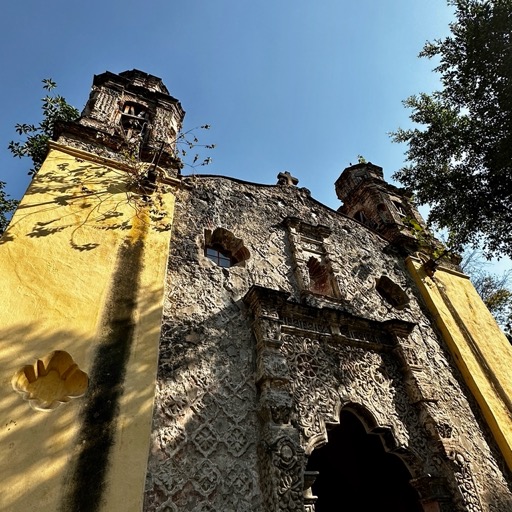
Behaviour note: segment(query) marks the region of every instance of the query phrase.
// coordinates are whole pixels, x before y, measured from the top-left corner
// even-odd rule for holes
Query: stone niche
[[[67,352],[62,350],[56,350],[37,360],[34,364],[25,366],[16,372],[12,379],[12,386],[30,405],[34,410],[43,411],[51,411],[70,400],[84,395],[88,386],[88,375],[82,371]]]

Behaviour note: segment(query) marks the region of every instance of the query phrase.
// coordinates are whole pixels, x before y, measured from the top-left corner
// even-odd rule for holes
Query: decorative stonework
[[[222,339],[202,338],[182,338],[178,332],[169,331],[166,336],[175,341],[163,349],[161,363],[157,396],[157,407],[154,422],[156,428],[148,477],[145,511],[191,510],[195,512],[224,510],[259,511],[259,478],[255,471],[257,457],[255,443],[257,421],[254,409],[255,389],[250,351],[242,348],[251,339],[241,340],[241,346],[231,356],[221,350]]]
[[[457,481],[467,512],[480,512],[484,510],[473,476],[473,472],[471,468],[470,464],[460,452],[454,450],[449,453],[449,457],[453,464],[455,477]]]
[[[304,294],[312,293],[333,298],[341,297],[336,271],[333,267],[331,255],[328,249],[329,245],[326,240],[332,231],[327,227],[319,225],[315,226],[304,222],[297,218],[289,217],[284,222],[288,230],[288,236],[292,252],[296,278]]]
[[[379,324],[341,312],[325,312],[323,324],[306,320],[308,315],[315,317],[315,311],[310,308],[288,303],[286,294],[253,286],[244,299],[253,312],[255,320],[253,328],[257,339],[258,366],[264,369],[257,374],[260,391],[260,415],[264,421],[263,431],[272,433],[278,438],[285,439],[292,445],[299,440],[300,451],[293,450],[294,468],[304,468],[304,462],[300,460],[303,453],[310,453],[314,447],[327,441],[326,423],[338,423],[341,406],[347,404],[362,404],[371,413],[373,425],[382,429],[384,425],[389,430],[388,449],[400,453],[419,474],[438,471],[438,467],[424,465],[432,449],[420,424],[415,410],[408,401],[408,396],[401,384],[402,377],[397,361],[392,354],[393,338],[407,335],[412,329],[412,324],[396,321]],[[292,470],[288,475],[285,468],[276,463],[271,441],[266,441],[260,466],[264,468],[262,476],[268,499],[266,503],[267,510],[289,510],[282,507],[279,490],[285,482],[303,481],[304,475],[298,478]],[[304,507],[304,495],[295,494],[293,500],[296,507]],[[366,330],[375,332],[372,336],[361,335]],[[304,318],[302,322],[292,321],[296,316]]]
[[[67,352],[57,350],[38,360],[32,365],[27,365],[16,372],[12,379],[13,389],[22,395],[23,399],[28,401],[33,409],[41,411],[50,411],[71,400],[84,395],[88,385],[88,375],[82,371]]]
[[[497,512],[512,509],[512,495],[500,458],[461,379],[423,307],[399,257],[386,249],[387,243],[356,222],[319,205],[295,187],[253,185],[222,178],[196,177],[184,180],[189,187],[179,192],[170,262],[153,432],[153,449],[149,460],[145,511],[169,510],[258,512],[314,510],[314,500],[307,488],[305,469],[308,453],[327,439],[325,426],[338,421],[340,407],[355,411],[369,431],[380,436],[387,450],[402,458],[413,475],[412,482],[427,510],[458,512],[479,510],[475,495],[482,501],[481,511]],[[244,264],[221,269],[203,258],[205,231],[219,226],[237,235],[252,256]],[[297,256],[307,273],[307,260],[301,255],[313,251],[329,265],[339,289],[339,296],[311,293],[298,271]],[[377,280],[385,275],[405,293],[410,300],[406,308],[397,309],[377,291]],[[459,469],[450,453],[463,454],[465,465]]]
[[[422,501],[435,505],[439,511],[454,510],[482,511],[471,470],[459,455],[456,459],[458,464],[456,471],[451,470],[453,455],[439,447],[439,439],[453,434],[453,428],[446,422],[436,423],[430,414],[427,404],[438,402],[423,399],[417,383],[401,367],[404,362],[399,340],[408,338],[413,328],[412,324],[395,320],[378,324],[340,312],[323,314],[325,324],[306,320],[307,316],[316,317],[317,311],[287,302],[287,294],[254,286],[244,298],[256,317],[253,326],[257,341],[258,362],[265,369],[279,367],[278,371],[263,371],[259,373],[260,401],[260,416],[264,421],[264,445],[261,451],[262,484],[265,490],[267,510],[289,510],[281,504],[281,495],[277,490],[286,483],[304,481],[304,473],[300,479],[294,474],[299,466],[304,470],[301,453],[307,454],[327,441],[326,424],[338,424],[341,407],[346,406],[364,416],[367,428],[379,432],[387,450],[395,453],[405,461],[421,489]],[[269,433],[293,445],[298,437],[300,449],[292,450],[294,463],[290,473],[276,461],[272,443],[267,440]],[[294,506],[314,511],[314,497],[294,494]],[[370,337],[359,334],[365,330],[374,332]],[[428,481],[436,482],[435,486],[418,483]],[[410,371],[422,370],[417,364]]]

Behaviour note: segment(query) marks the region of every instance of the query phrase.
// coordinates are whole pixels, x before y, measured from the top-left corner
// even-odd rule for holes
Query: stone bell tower
[[[61,140],[72,146],[94,152],[110,158],[119,159],[128,154],[140,161],[154,163],[158,160],[158,165],[166,167],[167,172],[176,175],[181,166],[175,155],[176,142],[185,114],[179,101],[171,96],[161,79],[135,69],[117,74],[106,72],[94,77],[91,92],[81,117],[76,123],[67,123],[60,126],[57,133]]]
[[[395,247],[414,249],[418,247],[418,240],[414,232],[420,230],[427,232],[427,227],[423,219],[412,202],[412,196],[406,190],[387,183],[384,179],[382,168],[369,162],[356,164],[346,168],[336,182],[335,187],[337,196],[344,204],[337,210],[376,231]]]

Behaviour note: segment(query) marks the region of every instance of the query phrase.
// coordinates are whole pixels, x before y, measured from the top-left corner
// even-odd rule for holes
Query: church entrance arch
[[[340,423],[328,431],[328,443],[314,450],[308,459],[307,472],[319,472],[311,490],[318,499],[315,505],[315,512],[330,512],[337,510],[360,512],[386,511],[401,512],[419,512],[423,511],[418,495],[409,482],[412,477],[403,461],[396,455],[386,452],[382,442],[378,435],[368,434],[359,418],[352,411],[342,410],[340,416]]]

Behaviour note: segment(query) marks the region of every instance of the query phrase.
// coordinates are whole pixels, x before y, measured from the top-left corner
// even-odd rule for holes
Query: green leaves
[[[512,237],[510,233],[512,212],[512,0],[449,0],[450,4],[455,6],[455,21],[450,25],[451,35],[444,39],[426,43],[419,57],[439,57],[440,63],[434,70],[440,74],[442,90],[430,94],[422,93],[406,99],[403,104],[411,110],[410,117],[415,126],[409,129],[399,129],[392,134],[393,141],[408,144],[406,155],[407,165],[395,174],[394,178],[413,191],[419,203],[432,205],[428,221],[439,229],[446,229],[452,233],[451,241],[455,248],[467,244],[483,246],[487,255],[512,254]]]
[[[510,288],[512,274],[511,270],[500,275],[490,273],[481,265],[473,265],[468,269],[464,269],[469,275],[477,291],[487,307],[493,315],[509,340],[512,342],[512,291]]]
[[[5,185],[5,182],[0,181],[0,236],[7,227],[9,214],[15,210],[18,204],[18,201],[9,198],[8,194],[6,194],[4,189]]]
[[[16,132],[20,135],[26,136],[22,141],[11,141],[8,146],[9,151],[16,157],[20,158],[27,156],[32,159],[33,165],[29,172],[30,175],[34,175],[38,171],[45,159],[48,149],[48,142],[53,134],[56,123],[62,121],[73,121],[79,117],[79,111],[75,108],[67,103],[63,96],[49,94],[42,98],[42,110],[43,118],[37,126],[32,124],[20,123],[15,126]],[[52,79],[48,78],[42,80],[43,84],[43,89],[49,92],[58,86]]]
[[[216,145],[214,144],[200,144],[196,134],[197,130],[210,130],[210,125],[207,124],[191,129],[185,132],[180,133],[176,139],[177,153],[182,159],[182,166],[187,166],[193,169],[203,166],[209,165],[212,161],[211,157],[200,158],[202,157],[199,153],[195,153],[191,162],[187,162],[186,159],[189,150],[195,149],[200,151],[204,149],[209,150],[215,149]]]
[[[51,78],[47,78],[42,80],[43,85],[43,89],[50,91],[57,87],[57,84]]]

